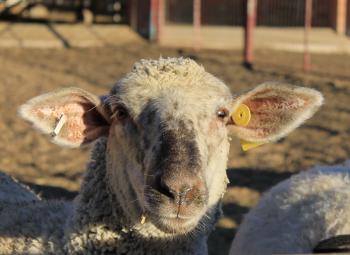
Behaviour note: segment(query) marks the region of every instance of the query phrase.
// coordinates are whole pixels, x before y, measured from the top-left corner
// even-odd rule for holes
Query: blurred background
[[[273,185],[295,173],[317,164],[333,164],[341,162],[350,156],[350,0],[118,0],[0,0],[0,145],[0,170],[8,173],[28,184],[47,198],[70,199],[74,198],[79,187],[89,154],[89,148],[78,150],[63,149],[50,143],[48,138],[37,133],[16,115],[17,107],[30,98],[60,87],[77,86],[98,94],[105,94],[117,79],[130,70],[133,63],[142,58],[154,58],[172,56],[183,56],[193,58],[230,87],[233,93],[250,88],[265,81],[277,80],[319,89],[325,96],[325,105],[313,118],[286,138],[274,144],[268,144],[243,153],[237,140],[232,140],[228,169],[228,175],[231,181],[224,199],[224,216],[219,222],[209,241],[210,254],[226,254],[231,242],[244,214],[257,203],[262,193]]]

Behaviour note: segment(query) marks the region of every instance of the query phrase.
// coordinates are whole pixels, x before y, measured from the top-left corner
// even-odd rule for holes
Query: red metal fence
[[[164,3],[165,11],[161,22],[158,22],[158,30],[163,31],[162,26],[171,26],[182,25],[184,30],[187,29],[184,33],[192,37],[192,47],[196,49],[200,48],[204,42],[201,33],[202,28],[216,29],[232,27],[245,27],[244,40],[244,63],[250,68],[254,62],[254,49],[255,27],[297,27],[305,29],[304,40],[300,40],[299,45],[295,46],[298,52],[304,52],[303,70],[309,71],[311,67],[310,49],[309,44],[312,37],[311,32],[313,27],[322,28],[322,27],[334,29],[338,33],[345,33],[346,28],[350,32],[350,0],[194,0],[190,1],[186,0],[156,0]],[[182,27],[177,26],[175,31],[180,34]],[[158,42],[162,42],[162,37],[158,35]],[[347,8],[348,12],[346,17],[343,15]],[[205,38],[211,40],[213,37],[208,36]],[[192,32],[187,28],[193,26]],[[323,48],[331,48],[334,46],[331,45]],[[178,42],[182,42],[181,38]],[[323,47],[321,43],[317,42]]]
[[[257,7],[257,26],[304,26],[305,0],[259,0]],[[244,25],[247,0],[201,0],[201,23],[204,25],[219,25],[240,26]],[[181,0],[166,0],[166,22],[171,23],[177,23],[189,24],[193,23],[193,1]],[[313,10],[312,22],[313,26],[322,27],[329,27],[332,25],[330,8],[332,8],[332,2],[336,0],[313,0]]]

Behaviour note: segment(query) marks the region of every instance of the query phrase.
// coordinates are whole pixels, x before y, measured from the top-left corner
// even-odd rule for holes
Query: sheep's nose
[[[158,187],[158,191],[169,198],[175,203],[180,205],[184,204],[188,204],[202,196],[204,192],[204,186],[202,181],[197,178],[168,178],[160,177]]]

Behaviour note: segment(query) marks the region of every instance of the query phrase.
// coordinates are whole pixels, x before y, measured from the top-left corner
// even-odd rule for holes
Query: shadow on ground
[[[37,194],[38,194],[44,199],[54,199],[73,200],[79,192],[75,192],[69,191],[63,188],[53,186],[45,185],[40,185],[32,183],[24,182],[27,185]]]
[[[229,187],[239,186],[240,187],[247,187],[251,189],[255,190],[259,192],[264,192],[272,186],[276,184],[285,179],[289,178],[293,174],[289,172],[277,172],[273,170],[267,169],[268,170],[263,169],[259,170],[244,168],[235,169],[229,168],[227,172],[228,177],[230,181]]]

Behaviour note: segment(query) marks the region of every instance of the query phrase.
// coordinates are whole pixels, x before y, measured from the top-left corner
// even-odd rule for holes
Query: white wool
[[[297,174],[275,186],[264,195],[258,205],[246,215],[231,246],[230,254],[273,254],[278,253],[282,254],[289,253],[311,253],[313,249],[319,242],[332,236],[350,233],[350,161],[347,161],[342,164],[330,166],[318,166],[310,170]]]
[[[35,201],[40,200],[40,196],[39,198],[35,193],[30,190],[30,188],[18,182],[16,179],[5,174],[0,172],[0,209],[7,205],[8,203],[13,204],[31,201]]]

